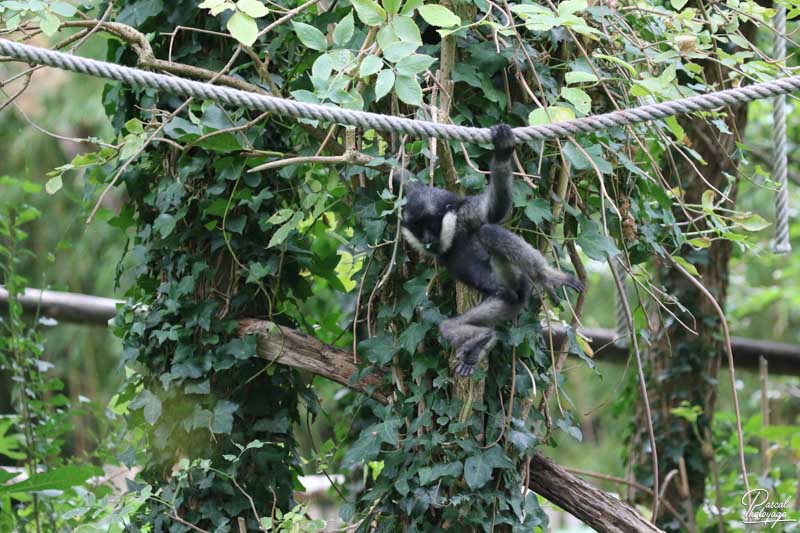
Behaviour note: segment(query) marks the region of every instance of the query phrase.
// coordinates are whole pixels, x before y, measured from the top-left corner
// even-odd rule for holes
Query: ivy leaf
[[[466,459],[464,466],[464,477],[470,489],[475,490],[484,486],[491,478],[493,469],[484,458],[483,453],[479,453]]]
[[[249,15],[241,11],[236,11],[229,19],[226,26],[231,35],[241,43],[247,46],[251,46],[256,41],[258,34],[258,26],[254,19]]]
[[[297,211],[292,218],[282,226],[276,230],[269,242],[268,247],[269,248],[279,245],[285,241],[285,240],[291,232],[303,218],[303,214]]]
[[[545,220],[552,221],[552,214],[550,210],[550,205],[544,198],[536,198],[526,203],[524,213],[534,224],[539,225]]]
[[[153,224],[153,229],[163,238],[165,238],[171,234],[175,227],[177,221],[174,216],[168,213],[160,213]]]
[[[418,106],[422,104],[422,90],[416,78],[407,76],[397,75],[395,82],[395,88],[398,98],[403,102],[410,105]]]
[[[359,75],[362,79],[378,72],[383,68],[383,62],[378,56],[370,55],[365,57],[360,66],[359,71]]]
[[[307,48],[319,51],[325,51],[328,47],[327,40],[321,31],[315,27],[308,24],[297,22],[293,22],[293,27],[299,39]]]
[[[360,20],[365,24],[372,26],[377,26],[383,23],[387,18],[386,12],[382,7],[372,0],[352,0],[352,3]]]
[[[373,364],[380,365],[384,365],[390,362],[398,349],[395,342],[394,338],[386,334],[382,334],[363,340],[358,343],[358,352]]]
[[[129,405],[130,409],[136,409],[143,408],[143,415],[148,424],[153,425],[160,418],[162,410],[162,404],[160,399],[148,389],[143,389]]]
[[[378,101],[388,94],[395,83],[395,75],[393,71],[388,69],[382,71],[378,74],[375,86],[375,99]]]
[[[31,475],[28,479],[11,485],[0,485],[0,494],[36,492],[48,490],[66,490],[72,487],[80,485],[84,483],[90,478],[102,474],[102,469],[92,466],[86,466],[68,465],[56,469],[41,473]]]
[[[462,24],[461,23],[461,19],[447,8],[441,5],[433,4],[419,6],[418,9],[419,13],[426,22],[433,26],[446,28]]]
[[[293,209],[285,208],[278,211],[271,216],[267,221],[267,223],[275,225],[281,224],[288,220],[295,212]]]
[[[220,434],[228,434],[231,432],[233,424],[233,415],[237,410],[239,406],[235,403],[227,400],[222,400],[217,402],[213,412],[213,418],[210,426],[213,433]]]
[[[426,467],[419,469],[418,473],[420,485],[426,486],[442,477],[447,476],[456,478],[460,476],[463,470],[463,465],[461,461],[450,462],[452,463],[438,464],[432,467]]]
[[[46,182],[45,189],[47,193],[51,195],[56,193],[62,188],[63,184],[62,180],[62,176],[60,174],[53,177]]]
[[[354,32],[354,18],[351,10],[339,23],[336,24],[333,33],[333,42],[339,46],[344,46],[352,39]]]
[[[618,255],[620,252],[613,241],[607,236],[600,234],[597,225],[585,218],[581,225],[583,230],[576,239],[577,243],[586,254],[592,259],[599,261],[606,261],[606,254],[612,257]]]
[[[250,17],[257,18],[263,17],[269,13],[268,8],[263,4],[257,0],[238,0],[237,5],[238,9],[250,16]]]

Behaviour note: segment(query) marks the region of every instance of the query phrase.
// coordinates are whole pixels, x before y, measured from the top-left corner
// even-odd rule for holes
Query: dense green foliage
[[[433,531],[457,524],[482,530],[530,531],[547,523],[535,494],[518,490],[530,474],[525,465],[536,447],[582,438],[579,409],[572,409],[564,375],[552,373],[559,350],[542,331],[541,319],[568,324],[568,351],[589,368],[593,388],[599,374],[572,315],[590,324],[593,310],[610,326],[608,298],[581,317],[581,305],[537,303],[506,329],[486,371],[484,396],[465,405],[452,380],[436,325],[456,311],[453,279],[397,242],[396,219],[401,202],[385,189],[389,169],[402,163],[422,179],[471,191],[483,189],[485,178],[477,169],[489,147],[408,139],[253,112],[108,83],[102,98],[113,132],[95,152],[82,153],[49,175],[48,192],[61,195],[66,178],[82,171],[84,210],[88,215],[106,185],[116,179],[125,196],[118,210],[102,205],[97,216],[126,240],[124,259],[117,268],[128,302],[113,328],[122,339],[125,380],[111,406],[127,416],[126,437],[96,455],[96,463],[117,460],[143,469],[129,496],[111,513],[103,491],[79,493],[83,507],[57,527],[150,524],[153,530],[187,531],[186,522],[210,531],[234,531],[239,517],[253,530],[262,522],[276,528],[314,530],[293,497],[304,462],[353,474],[339,515],[362,529]],[[729,83],[772,77],[777,69],[754,51],[739,31],[742,23],[764,24],[772,13],[753,2],[729,2],[698,9],[675,0],[640,10],[570,0],[557,5],[517,4],[508,9],[482,1],[424,5],[416,0],[318,2],[264,31],[293,7],[258,2],[119,0],[107,19],[141,31],[157,58],[170,61],[177,74],[184,63],[231,76],[216,80],[301,100],[473,125],[542,123],[715,89],[704,77],[703,65],[718,63],[731,69]],[[521,176],[516,180],[511,227],[569,269],[600,268],[610,257],[622,255],[631,263],[638,290],[633,316],[644,346],[649,337],[647,309],[686,318],[697,302],[673,302],[647,270],[652,257],[673,257],[691,271],[707,262],[707,248],[727,239],[748,253],[754,242],[742,233],[766,226],[761,216],[734,212],[725,199],[737,177],[691,204],[683,197],[675,158],[702,167],[698,152],[687,144],[683,123],[674,119],[518,148]],[[257,357],[255,339],[236,334],[242,318],[266,319],[354,352],[365,373],[381,374],[395,393],[389,406],[356,394],[340,394],[325,443],[301,459],[296,428],[321,413],[314,382],[298,372]],[[0,2],[0,18],[9,29],[23,24],[52,36],[76,16],[63,2]],[[741,481],[730,419],[717,419],[712,444],[723,467],[722,486],[730,523],[737,521]],[[662,414],[660,440],[669,454],[702,460],[709,455],[678,432],[698,419],[691,404]],[[13,306],[2,354],[25,350],[34,366],[42,349]],[[36,450],[35,439],[0,453],[24,460],[29,471],[44,463],[54,474],[61,465],[57,437],[52,449]],[[150,60],[129,34],[107,31],[108,60],[133,65]],[[41,402],[47,384],[17,358],[0,361],[17,375],[37,377],[34,395],[16,405],[41,405],[35,416],[63,425]],[[746,432],[796,450],[790,426],[770,431],[752,417]],[[736,307],[743,317],[780,297],[777,287]],[[627,414],[640,399],[634,375],[617,406]],[[787,495],[791,468],[777,469],[768,482]],[[361,165],[332,165],[315,155],[349,156],[358,151]],[[716,135],[728,134],[725,112],[707,114]],[[549,385],[559,388],[559,407],[537,404]],[[699,525],[713,527],[718,515],[700,509]],[[35,513],[25,497],[20,498],[23,524]],[[443,90],[453,96],[448,118],[441,115]],[[22,435],[30,434],[30,417],[12,421]],[[56,488],[73,487],[83,482],[84,469]],[[751,173],[755,184],[773,186],[758,168]],[[653,475],[645,467],[638,480],[649,486]],[[103,2],[90,12],[99,19],[109,6]],[[693,223],[676,225],[681,213],[691,213]],[[277,162],[270,170],[247,171],[265,162]],[[12,269],[17,256],[7,253],[2,263]],[[42,440],[52,439],[46,427],[36,430]],[[76,504],[71,491],[58,505]],[[6,272],[4,285],[22,286]],[[701,362],[715,354],[691,352]],[[295,156],[306,162],[280,163]]]

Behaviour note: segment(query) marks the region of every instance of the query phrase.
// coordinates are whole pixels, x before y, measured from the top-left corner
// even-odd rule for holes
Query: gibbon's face
[[[406,203],[403,207],[403,216],[401,224],[401,230],[407,242],[420,253],[431,255],[444,254],[452,244],[455,233],[457,218],[456,211],[461,203],[461,198],[445,190],[430,187],[418,186],[409,191]]]

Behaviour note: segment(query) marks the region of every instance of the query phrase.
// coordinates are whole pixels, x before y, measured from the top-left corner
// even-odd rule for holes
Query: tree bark
[[[379,376],[372,376],[352,383],[353,376],[357,369],[352,362],[352,354],[321,342],[309,335],[267,321],[247,319],[239,322],[239,335],[256,334],[258,355],[266,359],[324,376],[353,390],[366,393],[382,403],[389,402],[389,396],[378,388],[382,381]],[[536,492],[599,531],[610,532],[656,532],[661,531],[646,520],[632,507],[571,474],[550,460],[537,453],[532,457],[530,488]]]

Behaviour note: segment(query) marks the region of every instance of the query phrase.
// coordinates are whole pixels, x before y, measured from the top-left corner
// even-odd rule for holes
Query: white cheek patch
[[[448,251],[452,245],[456,230],[457,220],[457,215],[453,212],[447,212],[442,219],[440,239],[440,248],[442,253]]]
[[[414,235],[410,230],[404,227],[401,227],[401,231],[406,241],[419,253],[429,255],[428,251],[425,247]]]

